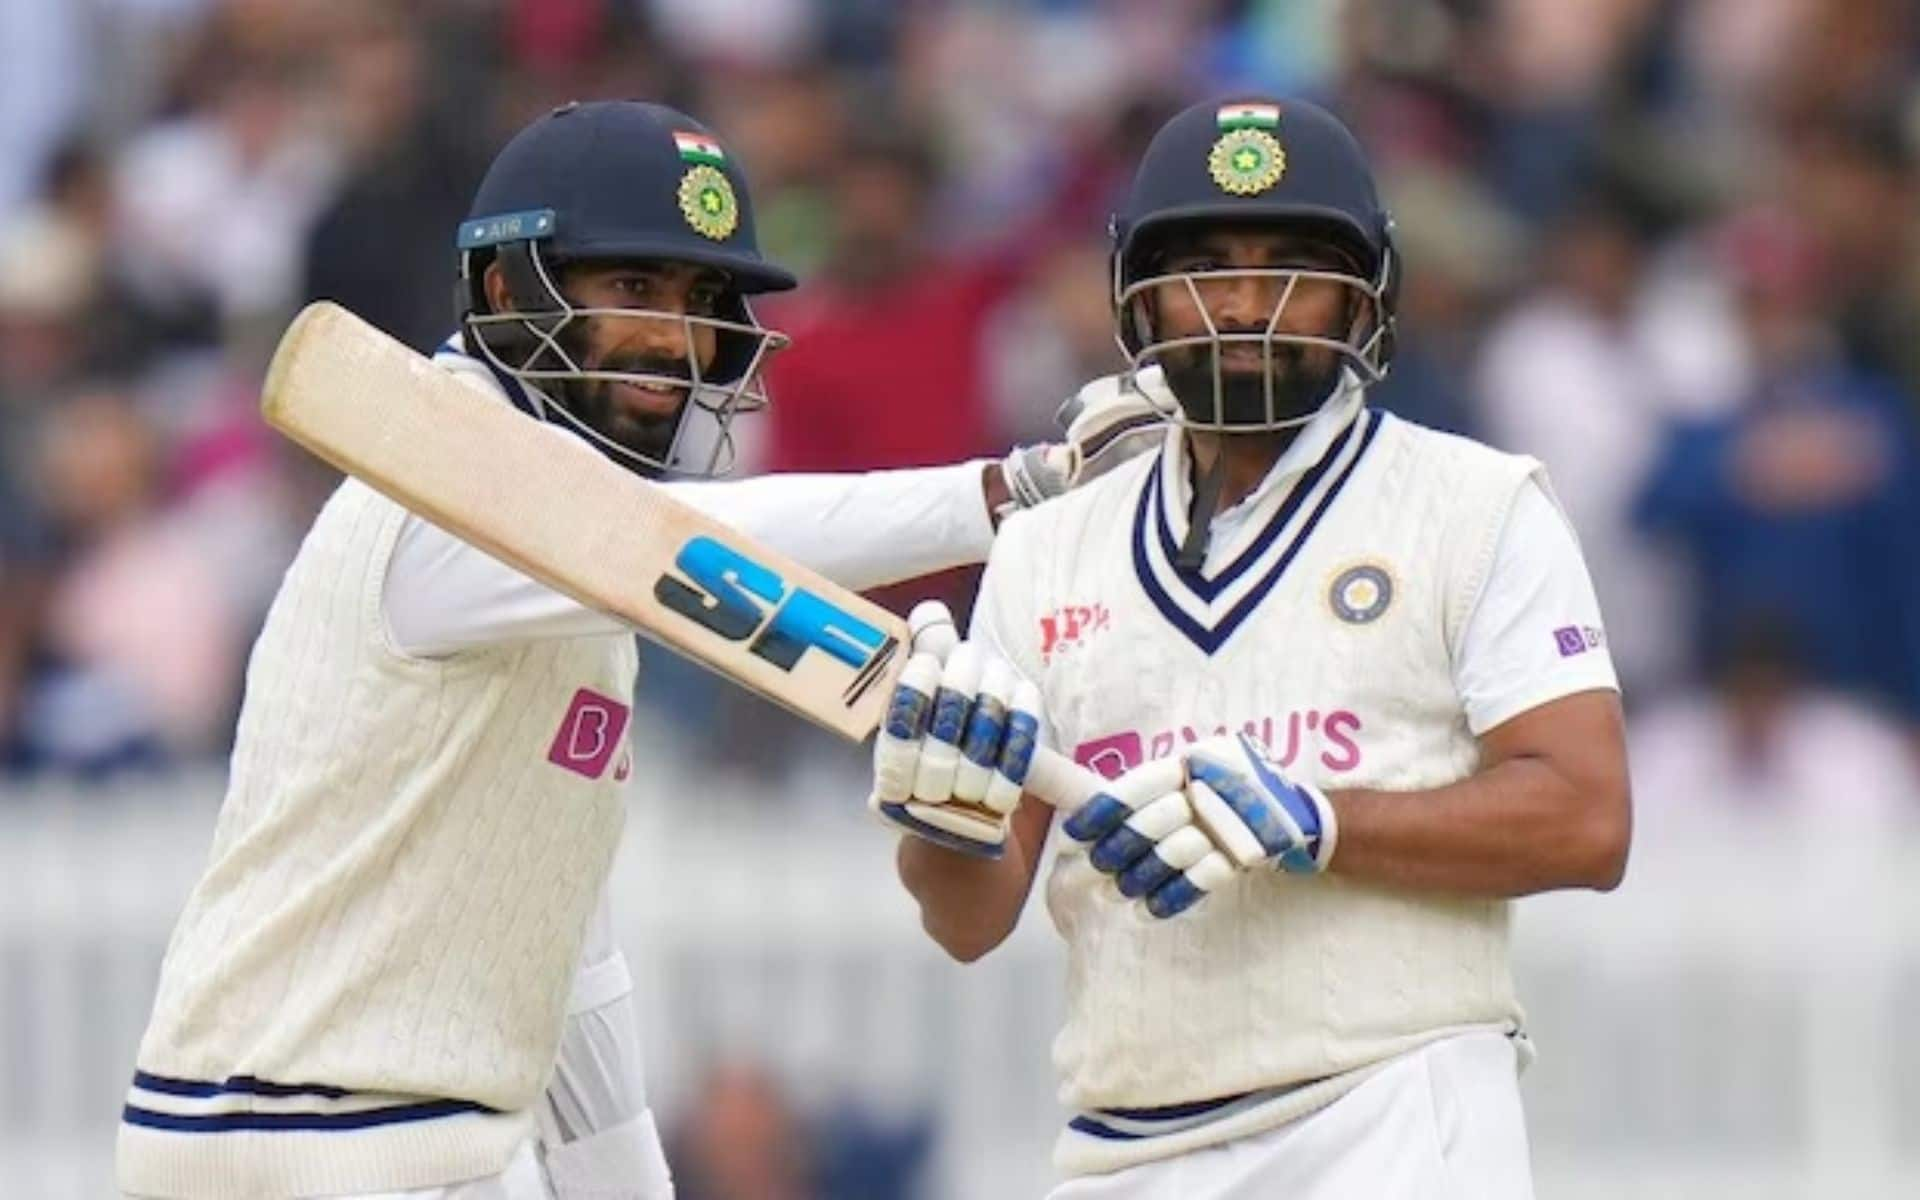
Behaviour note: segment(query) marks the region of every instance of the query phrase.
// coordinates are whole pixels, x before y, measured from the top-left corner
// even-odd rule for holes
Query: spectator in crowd
[[[432,89],[425,31],[396,12],[368,14],[343,31],[330,62],[332,95],[337,99],[351,166],[307,238],[304,254],[304,294],[337,301],[418,350],[436,347],[451,330],[448,277],[451,253],[445,231],[457,228],[487,160],[474,136],[485,133],[441,110]]]
[[[801,1112],[769,1071],[749,1061],[721,1062],[706,1075],[669,1148],[679,1200],[908,1200],[923,1194],[921,1185],[931,1150],[931,1125],[925,1113],[894,1114],[897,1119],[882,1124],[849,1105],[833,1105],[818,1113]]]
[[[204,310],[218,327],[258,337],[282,318],[299,295],[301,250],[307,230],[335,183],[338,149],[318,128],[319,111],[304,103],[294,58],[262,59],[211,39],[203,53],[210,73],[203,102],[183,115],[142,132],[121,154],[115,174],[116,229],[112,253],[125,268],[142,304],[178,320]]]
[[[1546,277],[1494,324],[1482,352],[1476,382],[1484,431],[1495,445],[1541,458],[1585,548],[1625,696],[1640,699],[1671,681],[1680,662],[1680,599],[1670,566],[1630,523],[1635,490],[1657,451],[1670,397],[1636,310],[1648,252],[1647,235],[1620,194],[1595,188],[1540,237]]]
[[[981,336],[994,307],[1008,296],[1025,265],[1004,254],[946,260],[929,241],[927,216],[939,179],[932,138],[923,131],[900,128],[868,131],[856,137],[835,170],[833,199],[834,241],[824,274],[775,311],[774,322],[789,331],[794,344],[770,365],[771,423],[770,469],[794,471],[838,470],[857,463],[878,467],[921,465],[984,453],[995,443],[983,387]]]
[[[1914,165],[1916,139],[1920,139],[1920,118],[1908,129],[1900,112],[1880,103],[1857,117],[1806,121],[1788,140],[1794,166],[1786,183],[1793,210],[1807,222],[1809,233],[1826,261],[1833,293],[1830,304],[1843,355],[1859,365],[1898,382],[1920,417],[1920,340],[1913,333],[1920,325],[1920,193]]]
[[[31,765],[88,772],[214,750],[230,718],[238,673],[232,615],[199,545],[162,506],[155,434],[126,395],[102,385],[65,397],[46,421],[41,461],[44,506],[62,551],[34,648],[37,665],[21,705],[19,754]]]
[[[69,5],[29,0],[0,16],[0,193],[15,197],[0,213],[0,699],[0,741],[17,745],[29,642],[44,653],[101,542],[37,496],[58,400],[103,370],[123,379],[150,457],[138,523],[199,546],[238,642],[290,549],[285,531],[326,482],[309,459],[274,445],[251,414],[265,348],[292,306],[311,295],[338,298],[416,344],[442,335],[450,252],[439,235],[482,146],[538,109],[578,96],[649,93],[711,115],[755,165],[768,241],[808,268],[807,286],[774,318],[796,336],[773,370],[774,408],[747,468],[828,469],[935,461],[1042,433],[1067,390],[1114,361],[1099,328],[1109,296],[1096,236],[1127,141],[1197,95],[1263,85],[1332,96],[1380,154],[1413,280],[1398,368],[1377,399],[1426,423],[1472,431],[1544,459],[1587,546],[1630,700],[1648,700],[1706,662],[1724,595],[1784,575],[1834,579],[1796,592],[1811,675],[1899,699],[1906,633],[1864,650],[1870,595],[1899,595],[1898,494],[1911,489],[1905,436],[1887,410],[1920,406],[1920,208],[1913,204],[1920,90],[1912,6],[1900,0],[1749,0],[1459,3],[1443,0],[1355,0],[1336,15],[1281,5],[1022,3],[1000,5],[712,4],[659,0],[96,0],[81,21]],[[1707,218],[1759,195],[1794,217],[1827,267],[1799,307],[1820,348],[1790,364],[1764,353],[1752,273],[1721,258]],[[1779,508],[1780,481],[1820,474],[1844,475],[1852,495]],[[1716,436],[1745,465],[1739,486],[1696,473]],[[1670,561],[1676,551],[1703,567],[1691,624]],[[690,675],[686,713],[735,702]],[[1779,396],[1826,393],[1812,420]],[[1638,526],[1632,500],[1652,472]],[[779,720],[748,705],[756,730]]]
[[[1676,424],[1662,446],[1635,507],[1641,528],[1682,548],[1696,581],[1690,638],[1697,662],[1721,661],[1728,655],[1729,613],[1754,605],[1779,614],[1801,638],[1806,676],[1820,687],[1856,690],[1893,706],[1909,720],[1920,719],[1920,477],[1911,418],[1898,390],[1842,358],[1823,303],[1830,294],[1817,246],[1802,227],[1784,214],[1761,212],[1736,218],[1718,239],[1724,263],[1734,278],[1753,376],[1736,409],[1720,417]]]
[[[674,1165],[676,1195],[682,1200],[824,1200],[814,1184],[814,1168],[802,1121],[775,1080],[764,1070],[748,1063],[720,1064],[707,1075],[684,1120],[680,1135],[670,1140],[668,1158]]]
[[[33,197],[44,162],[51,155],[83,107],[86,76],[87,42],[81,9],[67,0],[11,0],[0,8],[0,212],[11,212]]]
[[[1493,308],[1518,282],[1518,266],[1525,258],[1527,232],[1465,173],[1451,168],[1414,168],[1382,181],[1395,213],[1397,250],[1408,267],[1399,303],[1400,331],[1390,375],[1370,393],[1369,402],[1433,428],[1480,437],[1480,415],[1473,399],[1472,371],[1482,329]]]
[[[1031,286],[1013,297],[993,314],[982,346],[991,422],[1002,438],[1018,442],[1043,441],[1055,435],[1057,405],[1090,380],[1124,368],[1112,334],[1111,289],[1105,247],[1090,240],[1064,241],[1046,251]]]

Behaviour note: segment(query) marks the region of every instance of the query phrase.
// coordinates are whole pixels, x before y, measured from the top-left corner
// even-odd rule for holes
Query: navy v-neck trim
[[[1175,583],[1205,602],[1214,599],[1232,580],[1227,575],[1238,578],[1273,544],[1358,431],[1358,447],[1269,570],[1244,597],[1210,626],[1195,618],[1179,604],[1150,561],[1148,521],[1151,510],[1165,522],[1159,507],[1160,470],[1150,472],[1136,506],[1132,542],[1133,567],[1143,590],[1165,619],[1204,652],[1212,656],[1252,613],[1290,566],[1355,472],[1383,423],[1383,415],[1365,410],[1311,473],[1311,478],[1303,478],[1254,548],[1239,558],[1221,580],[1209,585],[1203,578],[1197,587],[1193,573],[1173,566],[1174,556],[1170,549],[1166,555]],[[1170,532],[1162,526],[1162,547],[1170,546]]]
[[[1284,502],[1256,540],[1214,579],[1207,579],[1200,568],[1188,568],[1180,565],[1177,544],[1167,517],[1166,503],[1157,496],[1153,507],[1158,537],[1168,562],[1189,590],[1209,604],[1257,562],[1292,520],[1304,502],[1370,417],[1364,409],[1332,443],[1317,463],[1302,475]],[[1154,486],[1157,492],[1160,485],[1161,468],[1156,465]]]

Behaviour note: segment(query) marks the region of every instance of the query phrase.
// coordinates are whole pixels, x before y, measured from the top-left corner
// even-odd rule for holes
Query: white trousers
[[[1053,1189],[1048,1200],[1343,1200],[1533,1200],[1528,1147],[1519,1098],[1515,1048],[1502,1034],[1480,1033],[1445,1039],[1403,1056],[1324,1109],[1255,1135],[1107,1174],[1076,1177]]]

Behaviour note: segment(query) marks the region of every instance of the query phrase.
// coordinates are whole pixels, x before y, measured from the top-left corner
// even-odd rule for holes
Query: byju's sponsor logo
[[[627,705],[583,687],[576,692],[549,751],[548,762],[589,779],[599,779],[605,772],[616,751],[623,747],[630,711]],[[630,770],[630,763],[623,755],[621,778]]]
[[[1360,736],[1364,725],[1358,714],[1346,709],[1327,711],[1308,709],[1292,711],[1282,716],[1251,719],[1241,723],[1237,729],[1262,745],[1270,759],[1283,769],[1301,761],[1312,761],[1325,771],[1337,773],[1353,770],[1364,760]],[[1080,742],[1073,752],[1074,761],[1111,780],[1145,762],[1167,757],[1188,745],[1230,732],[1226,725],[1209,728],[1182,726],[1155,732],[1126,731]]]
[[[1567,626],[1555,630],[1553,635],[1561,658],[1573,657],[1604,646],[1605,635],[1603,630],[1592,626]]]

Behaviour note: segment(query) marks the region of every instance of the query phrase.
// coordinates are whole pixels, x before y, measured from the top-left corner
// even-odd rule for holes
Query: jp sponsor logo
[[[1040,652],[1043,663],[1050,662],[1054,654],[1071,649],[1110,627],[1112,615],[1104,604],[1096,602],[1090,605],[1073,605],[1063,606],[1040,618],[1039,625],[1041,639]]]
[[[589,779],[600,779],[617,751],[625,748],[624,736],[631,713],[627,705],[583,687],[576,692],[549,751],[548,762]],[[630,772],[630,759],[624,754],[615,775],[617,780],[624,780]]]
[[[1553,635],[1561,658],[1573,657],[1605,645],[1605,635],[1603,630],[1592,626],[1567,626],[1555,630]]]
[[[1270,758],[1282,769],[1302,760],[1303,755],[1328,772],[1338,773],[1353,770],[1364,760],[1360,739],[1364,724],[1358,714],[1346,709],[1327,711],[1308,709],[1243,721],[1237,729],[1262,744]],[[1225,725],[1209,728],[1182,726],[1149,734],[1138,731],[1126,731],[1081,742],[1073,751],[1074,760],[1111,780],[1147,761],[1168,757],[1184,746],[1231,732]]]

